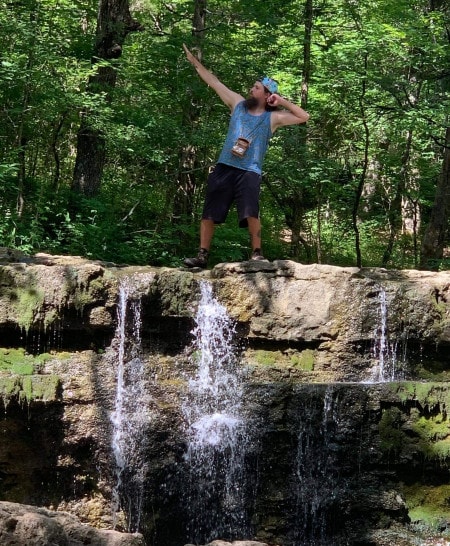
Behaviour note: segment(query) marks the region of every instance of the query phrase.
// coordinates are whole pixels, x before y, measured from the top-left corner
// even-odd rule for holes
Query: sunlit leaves
[[[145,31],[128,35],[122,57],[113,63],[119,79],[110,96],[87,94],[97,15],[96,0],[24,0],[20,2],[0,1],[0,152],[3,218],[0,229],[4,241],[37,242],[54,250],[113,256],[114,251],[132,261],[133,245],[139,246],[134,260],[173,256],[197,245],[197,227],[192,218],[173,218],[172,202],[180,189],[179,178],[191,176],[196,185],[194,209],[197,216],[201,210],[203,185],[210,165],[216,162],[229,120],[227,108],[201,80],[183,56],[182,43],[195,47],[198,41],[192,32],[193,1],[141,0],[132,4],[133,15],[145,26]],[[399,180],[406,175],[411,183],[405,195],[419,204],[426,217],[442,162],[442,141],[449,115],[450,62],[444,1],[432,10],[427,0],[314,0],[308,106],[311,117],[307,127],[284,128],[277,132],[266,160],[263,196],[264,243],[274,252],[286,248],[287,228],[284,214],[303,214],[303,238],[313,247],[320,238],[323,260],[354,264],[351,218],[356,186],[363,171],[365,144],[365,123],[368,128],[370,178],[359,215],[363,253],[366,261],[378,266],[386,233],[387,215]],[[239,0],[209,0],[202,40],[203,62],[227,85],[245,96],[255,78],[266,72],[279,80],[282,94],[298,103],[302,84],[305,16],[305,0],[246,2]],[[80,110],[92,111],[91,122],[105,133],[108,156],[100,203],[82,205],[77,218],[67,212],[67,189],[71,182]],[[19,156],[25,149],[26,213],[20,222],[14,217]],[[220,232],[220,253],[230,246],[234,258],[241,252],[247,235],[228,227]],[[294,200],[303,210],[292,213],[288,205]],[[53,187],[58,161],[61,171],[57,188]],[[413,134],[406,161],[407,134]],[[190,149],[190,165],[183,164]],[[92,209],[100,212],[90,221]]]

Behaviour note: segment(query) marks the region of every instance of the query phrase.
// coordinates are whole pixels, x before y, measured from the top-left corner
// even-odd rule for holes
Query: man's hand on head
[[[279,106],[281,98],[279,94],[273,93],[267,98],[267,103],[271,106],[275,106],[273,107]]]

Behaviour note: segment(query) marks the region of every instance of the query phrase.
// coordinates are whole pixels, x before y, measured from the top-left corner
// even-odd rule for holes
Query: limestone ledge
[[[83,259],[78,257],[45,255],[19,256],[0,252],[0,302],[0,328],[10,327],[28,331],[33,328],[42,331],[59,328],[78,330],[114,329],[120,286],[126,277],[134,287],[134,296],[142,296],[147,318],[169,316],[192,317],[198,304],[201,281],[213,283],[217,297],[235,320],[248,326],[250,338],[289,342],[318,343],[345,339],[349,341],[373,339],[380,295],[384,291],[389,309],[391,331],[425,343],[450,344],[450,272],[437,272],[346,267],[313,264],[305,265],[285,260],[270,262],[249,262],[218,264],[213,269],[196,273],[181,269],[122,266]]]
[[[76,544],[88,544],[92,546],[144,546],[143,536],[139,534],[121,533],[116,531],[96,529],[80,522],[74,515],[64,512],[58,512],[38,507],[8,502],[0,502],[0,534],[2,546],[17,546],[18,544],[30,546],[55,545],[62,546],[68,546]]]

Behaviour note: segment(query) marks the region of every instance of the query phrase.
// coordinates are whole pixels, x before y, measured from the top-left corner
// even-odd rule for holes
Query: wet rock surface
[[[265,543],[253,541],[245,541],[247,540],[239,541],[228,542],[221,540],[215,540],[204,546],[269,546]],[[184,546],[195,546],[193,545],[188,544]]]
[[[236,534],[208,544],[215,546],[236,546],[318,544],[329,546],[403,544],[410,546],[440,544],[431,531],[444,536],[450,527],[449,490],[450,430],[448,423],[450,356],[450,274],[306,265],[291,262],[220,264],[212,270],[195,273],[175,269],[119,266],[69,257],[38,255],[31,257],[0,252],[0,331],[3,344],[0,362],[0,391],[4,406],[0,439],[0,499],[66,511],[99,530],[127,530],[126,513],[118,513],[115,523],[110,509],[117,476],[112,451],[112,418],[117,382],[119,288],[126,277],[136,284],[135,298],[141,304],[141,359],[147,384],[145,454],[146,465],[141,527],[147,546],[171,546],[187,544],[185,504],[190,500],[179,495],[186,486],[183,402],[195,365],[195,352],[190,345],[202,282],[212,283],[216,296],[236,323],[236,341],[245,378],[243,411],[249,424],[246,461],[251,497],[252,532],[247,537]],[[383,335],[385,343],[383,382],[373,381],[380,364],[379,342]],[[59,526],[47,533],[63,533]],[[380,325],[384,308],[385,330]],[[125,327],[131,337],[133,324]]]

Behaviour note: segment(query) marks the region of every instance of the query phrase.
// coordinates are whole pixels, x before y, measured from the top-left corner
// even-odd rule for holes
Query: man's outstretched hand
[[[187,60],[192,64],[195,66],[195,62],[198,61],[196,58],[190,51],[184,43],[182,45],[186,55]]]

